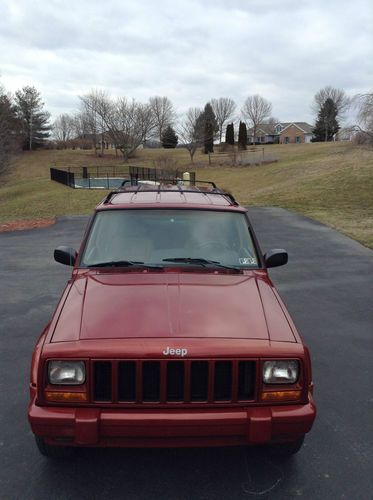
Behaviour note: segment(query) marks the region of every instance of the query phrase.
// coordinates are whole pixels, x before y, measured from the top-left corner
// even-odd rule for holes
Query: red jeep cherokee
[[[305,434],[311,429],[316,413],[312,395],[312,373],[309,353],[267,274],[267,268],[287,263],[287,252],[273,249],[262,256],[245,208],[238,205],[233,196],[214,187],[163,185],[125,185],[119,190],[111,193],[96,208],[79,252],[67,247],[60,247],[54,251],[57,262],[74,266],[72,275],[50,322],[40,336],[33,354],[31,371],[29,419],[40,453],[50,457],[64,456],[78,446],[168,447],[270,444],[272,450],[285,454],[294,454],[301,447]]]

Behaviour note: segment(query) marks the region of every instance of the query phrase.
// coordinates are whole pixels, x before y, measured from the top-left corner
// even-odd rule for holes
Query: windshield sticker
[[[257,261],[256,258],[252,257],[247,257],[243,258],[239,258],[239,263],[242,265],[257,265]]]

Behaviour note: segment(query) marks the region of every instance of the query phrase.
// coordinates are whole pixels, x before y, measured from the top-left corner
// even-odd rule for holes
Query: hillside
[[[208,158],[200,153],[195,154],[195,165],[190,165],[187,150],[141,150],[131,164],[148,166],[171,162],[178,168],[198,171],[198,178],[212,180],[233,193],[241,203],[248,205],[279,206],[297,211],[331,226],[373,248],[373,151],[344,143],[266,146],[266,154],[279,158],[278,162],[261,166],[235,167],[208,166]],[[49,167],[53,165],[62,166],[123,165],[122,160],[113,155],[102,158],[95,157],[91,151],[51,151],[26,152],[14,161],[7,175],[0,180],[0,222],[41,217],[89,213],[94,205],[103,197],[105,191],[74,190],[49,180]]]

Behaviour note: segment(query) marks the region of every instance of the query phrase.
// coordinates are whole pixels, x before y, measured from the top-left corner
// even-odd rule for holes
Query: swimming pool
[[[120,187],[125,177],[88,177],[86,178],[74,178],[74,188],[93,189],[115,189]]]

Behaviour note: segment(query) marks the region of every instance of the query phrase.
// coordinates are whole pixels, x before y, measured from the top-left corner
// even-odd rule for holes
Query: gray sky
[[[83,0],[0,0],[0,82],[12,92],[25,85],[35,85],[42,94],[46,107],[54,117],[63,112],[76,111],[79,106],[78,96],[94,88],[106,89],[113,96],[123,95],[143,101],[154,95],[168,95],[180,113],[192,106],[203,106],[209,99],[224,96],[232,97],[240,107],[248,95],[258,93],[272,102],[274,116],[283,121],[313,121],[310,108],[315,92],[328,84],[343,89],[351,95],[373,89],[373,0],[367,0],[145,0],[108,0],[99,2]]]

